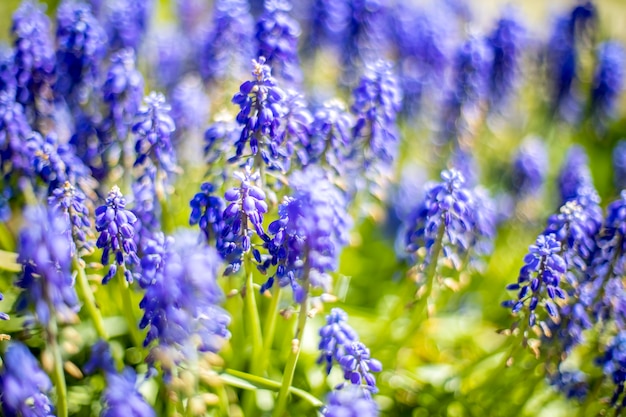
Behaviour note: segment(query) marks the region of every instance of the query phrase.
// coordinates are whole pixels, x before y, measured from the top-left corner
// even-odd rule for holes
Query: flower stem
[[[308,313],[307,309],[309,290],[308,274],[310,270],[305,266],[305,273],[302,286],[304,292],[297,323],[296,330],[287,362],[283,375],[281,387],[279,392],[276,406],[271,417],[282,417],[286,408],[287,398],[294,377],[296,366],[301,348],[301,338],[303,334],[307,319]]]
[[[264,336],[263,351],[267,354],[271,349],[274,337],[276,327],[276,323],[278,315],[279,304],[281,293],[281,289],[277,283],[264,322],[263,332]],[[264,373],[269,355],[263,355],[263,358],[260,364],[259,373]]]
[[[249,252],[244,257],[246,279],[244,301],[248,331],[251,337],[252,351],[250,359],[249,368],[252,373],[258,370],[260,364],[263,360],[263,341],[261,331],[261,325],[256,302],[252,267],[251,256]],[[252,415],[255,404],[256,393],[252,392],[245,394],[244,402],[245,416]]]
[[[58,330],[56,318],[52,317],[48,325],[48,343],[53,355],[54,359],[53,377],[57,398],[56,409],[57,417],[68,417],[68,407],[67,390],[63,366],[63,361],[60,347],[58,343]]]
[[[133,303],[130,292],[131,290],[124,276],[123,269],[119,267],[116,274],[122,298],[124,316],[126,320],[133,343],[137,347],[142,347],[143,343],[143,339],[138,328],[138,323],[134,315],[133,308]]]
[[[83,300],[88,313],[95,327],[97,333],[100,338],[104,340],[108,340],[108,336],[105,329],[103,319],[98,308],[97,308],[94,295],[88,282],[84,268],[80,260],[75,255],[72,260],[73,267],[77,273],[77,281],[79,294]]]

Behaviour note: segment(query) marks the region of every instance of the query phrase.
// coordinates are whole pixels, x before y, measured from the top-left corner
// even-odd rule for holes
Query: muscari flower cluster
[[[602,125],[609,119],[613,119],[616,108],[618,98],[624,87],[624,65],[626,62],[626,53],[622,45],[616,41],[606,41],[598,46],[597,53],[597,58],[598,63],[596,67],[593,81],[590,107],[596,123]]]
[[[52,389],[52,384],[46,373],[40,368],[38,363],[27,347],[19,342],[13,342],[7,348],[3,356],[3,366],[0,370],[0,403],[3,414],[8,417],[54,417],[53,406],[48,394]]]
[[[71,254],[80,256],[91,252],[94,244],[89,239],[92,235],[89,211],[85,203],[86,198],[83,192],[78,189],[67,180],[64,184],[54,189],[48,199],[48,203],[49,207],[62,213],[71,227],[67,232],[71,247]]]
[[[524,140],[518,149],[513,159],[512,174],[512,184],[516,196],[520,198],[537,195],[541,190],[547,174],[548,158],[546,147],[544,143],[538,138],[532,137]]]

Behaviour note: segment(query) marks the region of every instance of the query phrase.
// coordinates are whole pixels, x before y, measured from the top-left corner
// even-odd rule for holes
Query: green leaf
[[[2,250],[0,250],[0,269],[12,272],[21,272],[21,265],[17,261],[17,253],[10,252]]]

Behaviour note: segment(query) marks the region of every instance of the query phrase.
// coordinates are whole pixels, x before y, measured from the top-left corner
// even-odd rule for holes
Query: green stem
[[[123,268],[119,268],[116,274],[122,298],[123,308],[124,315],[128,325],[130,334],[134,345],[140,349],[143,345],[143,338],[139,330],[137,321],[134,315],[133,308],[133,302],[131,296],[131,289],[124,276]]]
[[[275,290],[272,296],[270,305],[265,318],[263,330],[264,339],[263,340],[263,351],[266,355],[262,355],[262,359],[260,362],[259,370],[258,374],[263,374],[266,369],[268,360],[274,337],[279,308],[279,304],[281,293],[281,288],[277,283]]]
[[[296,366],[301,348],[301,338],[306,324],[308,312],[307,308],[309,292],[309,285],[308,278],[309,268],[305,265],[305,273],[302,286],[304,294],[298,318],[296,330],[283,376],[282,383],[278,396],[277,403],[272,415],[274,417],[282,417],[286,407],[288,395],[294,377]]]
[[[104,340],[108,340],[108,336],[104,326],[104,322],[99,310],[96,305],[95,298],[87,279],[85,271],[81,262],[75,255],[72,260],[73,266],[77,273],[77,281],[79,293],[84,302],[84,304],[91,319],[94,324],[96,331],[99,337]]]
[[[219,398],[219,404],[221,415],[224,417],[230,417],[230,406],[228,397],[228,393],[226,391],[226,386],[222,383],[217,389],[217,394]]]
[[[257,372],[261,361],[263,361],[263,341],[261,331],[261,326],[256,301],[253,277],[253,273],[250,253],[245,254],[245,270],[246,278],[244,302],[246,314],[246,320],[248,327],[248,331],[251,337],[252,351],[249,366],[250,371],[254,374]],[[256,399],[256,392],[252,391],[245,394],[243,403],[246,416],[253,415]]]
[[[57,417],[68,417],[68,407],[67,390],[63,366],[63,361],[60,347],[57,340],[58,332],[56,318],[52,317],[49,324],[48,331],[48,343],[52,352],[54,359],[53,379],[56,390],[57,400],[56,407]]]

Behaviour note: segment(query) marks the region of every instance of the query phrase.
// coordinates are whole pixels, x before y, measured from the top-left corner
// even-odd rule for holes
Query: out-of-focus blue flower
[[[132,211],[136,216],[138,221],[134,224],[135,234],[135,241],[141,246],[145,238],[152,239],[154,234],[161,231],[161,207],[158,199],[157,188],[157,175],[156,168],[152,166],[148,166],[142,174],[133,182],[132,187],[134,198]]]
[[[576,399],[580,401],[585,399],[589,390],[589,385],[586,379],[586,375],[579,371],[564,371],[559,368],[556,372],[548,376],[548,383],[558,391],[564,394],[567,399]]]
[[[270,169],[282,170],[283,147],[278,138],[278,130],[280,126],[281,120],[285,113],[284,103],[285,93],[276,85],[269,66],[265,65],[265,60],[262,56],[258,62],[253,60],[254,68],[252,73],[254,80],[243,82],[238,93],[234,95],[232,102],[240,107],[240,111],[237,116],[237,122],[243,126],[239,140],[235,143],[236,149],[236,154],[230,161],[239,160],[243,155],[247,143],[253,156],[260,155],[263,163],[267,164]]]
[[[247,64],[254,56],[254,21],[250,13],[248,1],[243,0],[219,0],[214,3],[213,30],[209,33],[200,53],[200,73],[205,81],[218,81],[234,75],[235,77],[242,72]],[[267,59],[269,55],[262,55]]]
[[[596,363],[601,367],[605,375],[610,378],[616,386],[611,401],[611,405],[615,406],[624,392],[624,386],[626,382],[626,332],[622,330],[609,343],[603,356],[596,359]]]
[[[203,0],[176,0],[176,10],[180,26],[187,38],[191,38],[197,34],[203,26],[207,24],[207,17],[210,13],[210,4]],[[249,26],[252,27],[252,22]]]
[[[133,276],[129,268],[132,265],[138,265],[140,261],[137,255],[137,247],[133,238],[135,233],[133,226],[138,218],[130,211],[125,209],[126,201],[122,195],[118,187],[114,186],[108,195],[105,204],[97,208],[95,212],[96,219],[95,220],[96,231],[100,233],[96,243],[97,247],[103,249],[101,260],[103,265],[110,265],[107,273],[103,279],[103,283],[107,283],[110,279],[114,277],[118,268],[123,268],[125,278],[129,283],[133,281]],[[111,263],[111,254],[115,260]]]
[[[623,90],[624,86],[624,66],[626,63],[626,55],[623,45],[617,41],[607,41],[597,46],[597,63],[593,80],[591,99],[591,107],[592,114],[596,121],[600,126],[610,119],[614,117],[619,97]]]
[[[314,51],[321,48],[338,48],[342,42],[342,38],[347,28],[350,10],[349,2],[345,1],[325,0],[313,0],[310,7],[308,19],[309,30],[306,47],[310,51]]]
[[[14,170],[25,172],[32,172],[31,161],[25,143],[32,131],[24,114],[24,110],[21,104],[17,103],[10,92],[0,92],[0,166],[4,175]]]
[[[201,191],[196,194],[190,202],[191,212],[189,222],[192,226],[197,224],[205,236],[207,241],[219,239],[224,226],[223,219],[223,215],[226,205],[224,201],[221,197],[214,195],[215,187],[212,183],[206,182],[201,185]]]
[[[174,87],[171,93],[171,115],[175,123],[176,131],[174,138],[177,145],[183,144],[183,135],[188,132],[200,131],[200,129],[204,128],[209,117],[210,100],[203,88],[202,83],[200,78],[196,76],[190,76],[185,78]],[[184,150],[179,148],[180,151]]]
[[[311,125],[311,134],[307,151],[307,156],[310,163],[317,163],[329,169],[334,170],[339,176],[346,171],[344,163],[348,158],[352,141],[352,129],[354,122],[352,116],[348,113],[344,104],[338,100],[332,100],[327,102],[320,108],[316,110],[313,121]]]
[[[133,120],[139,109],[143,95],[144,82],[143,77],[136,67],[135,60],[135,54],[132,49],[122,49],[114,54],[111,58],[111,64],[107,73],[102,89],[104,102],[108,107],[108,112],[102,123],[102,129],[111,136],[117,137],[117,140],[123,141],[126,137]]]
[[[15,61],[17,86],[16,101],[28,107],[34,106],[35,98],[48,93],[54,80],[55,64],[55,56],[51,34],[49,18],[45,15],[42,6],[35,1],[24,1],[14,14],[11,30],[14,38],[14,57]]]
[[[298,40],[301,30],[297,21],[289,15],[292,5],[289,0],[264,0],[264,13],[259,19],[256,26],[256,39],[258,43],[257,56],[261,56],[266,58],[267,65],[271,67],[276,76],[286,81],[298,84],[302,81],[302,73],[298,53]]]
[[[72,167],[65,164],[65,162],[58,153],[56,134],[52,133],[44,139],[38,132],[32,132],[30,136],[24,144],[30,157],[32,166],[32,173],[41,179],[50,192],[63,184],[69,179],[69,175]]]
[[[574,144],[568,151],[563,164],[559,173],[558,180],[559,190],[561,198],[561,204],[576,198],[579,194],[580,189],[587,187],[593,188],[593,184],[589,168],[587,155],[583,147]]]
[[[519,21],[517,14],[512,10],[508,10],[504,16],[498,20],[496,27],[487,40],[488,44],[492,51],[493,57],[488,83],[490,107],[493,110],[501,110],[513,92],[517,82],[521,57],[525,44],[524,35],[524,29]]]
[[[8,93],[11,97],[15,97],[15,93],[17,88],[16,79],[16,69],[14,61],[14,53],[12,49],[9,45],[3,42],[0,42],[0,93],[4,92]]]
[[[48,376],[39,366],[36,359],[30,352],[26,346],[18,342],[11,342],[3,356],[3,367],[0,371],[0,390],[3,394],[0,398],[3,414],[9,417],[54,417],[53,406],[48,394],[52,389],[52,384]]]
[[[68,230],[68,236],[71,246],[71,256],[78,255],[79,257],[92,251],[94,245],[89,239],[93,234],[91,230],[91,222],[89,216],[89,211],[85,204],[85,195],[68,181],[54,189],[48,199],[48,205],[53,209],[58,211],[64,215],[67,221],[71,226],[71,230]]]
[[[548,156],[546,147],[544,143],[540,138],[535,137],[525,138],[513,157],[512,170],[512,183],[514,192],[518,198],[523,198],[529,196],[537,196],[542,189],[547,174],[548,166]]]
[[[240,268],[243,254],[251,250],[253,230],[258,236],[265,237],[263,226],[263,216],[268,209],[265,192],[257,186],[259,175],[247,170],[243,172],[237,172],[233,175],[240,181],[239,187],[233,187],[226,191],[224,197],[227,205],[222,216],[223,223],[220,239],[217,243],[220,254],[229,264],[225,271],[225,275],[237,272]]]
[[[137,156],[134,166],[154,165],[159,172],[161,170],[169,176],[175,172],[176,168],[176,155],[171,141],[171,137],[175,129],[174,121],[169,114],[171,108],[165,101],[165,97],[160,93],[152,92],[145,98],[146,106],[141,108],[136,117],[137,120],[132,129],[136,137],[135,149]]]
[[[613,150],[612,161],[613,159],[613,181],[615,189],[618,190],[626,189],[626,140],[620,140],[617,144]]]
[[[489,87],[488,83],[490,71],[493,59],[492,50],[488,48],[485,39],[471,36],[456,51],[453,64],[454,84],[448,93],[443,105],[440,134],[446,141],[458,140],[468,132],[468,118],[476,117],[484,100],[488,97]]]
[[[346,313],[339,308],[333,308],[328,316],[326,316],[326,325],[321,328],[319,332],[321,339],[318,348],[320,351],[320,355],[317,361],[318,364],[326,363],[326,373],[330,374],[331,369],[334,362],[338,362],[346,354],[346,345],[359,340],[356,332],[347,322],[348,317]]]
[[[351,226],[351,221],[346,211],[346,202],[344,197],[328,180],[323,170],[312,166],[291,176],[290,183],[293,193],[291,197],[286,197],[279,208],[279,219],[271,223],[267,230],[273,236],[266,239],[265,245],[272,258],[258,267],[265,272],[270,265],[276,266],[276,271],[261,288],[261,292],[271,288],[276,280],[281,287],[290,286],[293,290],[295,302],[300,302],[308,288],[302,288],[302,283],[327,290],[330,283],[328,272],[336,270],[340,250],[348,242],[347,235]],[[260,255],[255,252],[255,257],[260,264]]]
[[[391,165],[395,159],[398,151],[399,141],[396,123],[396,118],[401,102],[401,94],[395,77],[392,73],[390,63],[383,61],[378,61],[375,66],[370,67],[361,80],[358,87],[353,91],[354,101],[352,109],[357,118],[353,133],[354,139],[352,146],[352,152],[356,153],[363,152],[355,158],[368,170],[370,166],[379,162],[383,165]]]
[[[370,357],[370,351],[363,343],[356,341],[345,345],[345,354],[338,360],[344,373],[344,378],[354,385],[361,385],[364,383],[371,392],[377,392],[376,381],[374,375],[370,372],[380,372],[382,369],[382,364],[377,360]]]
[[[113,0],[106,2],[107,11],[106,9],[105,27],[108,37],[108,46],[111,52],[126,48],[129,48],[137,51],[144,36],[152,13],[153,4],[153,0]]]
[[[107,386],[103,393],[102,401],[104,406],[101,416],[104,417],[155,417],[156,413],[146,401],[138,390],[136,374],[132,368],[127,367],[120,373],[107,372],[106,375]]]
[[[88,98],[89,90],[93,88],[98,79],[100,63],[106,51],[106,34],[97,19],[92,15],[90,7],[86,4],[76,2],[72,0],[65,0],[59,7],[57,11],[57,27],[56,36],[58,48],[56,53],[58,77],[55,84],[55,89],[58,95],[68,100],[73,100],[75,105],[84,104]]]
[[[289,170],[288,162],[291,161],[293,154],[297,157],[300,164],[305,165],[308,163],[308,156],[307,149],[310,145],[311,125],[313,121],[313,117],[307,107],[307,104],[303,96],[294,90],[287,90],[285,100],[285,112],[282,123],[277,136],[278,142],[284,144],[286,162],[284,166],[285,170]]]
[[[223,293],[217,281],[220,260],[216,252],[204,243],[199,243],[196,234],[188,233],[164,240],[163,258],[159,267],[155,268],[155,277],[146,289],[145,295],[139,306],[144,310],[144,315],[140,323],[140,328],[149,327],[144,345],[148,346],[155,341],[150,361],[160,361],[167,374],[172,370],[168,368],[194,356],[196,351],[207,352],[217,352],[230,334],[227,328],[231,318],[219,305],[223,298]],[[161,360],[167,356],[171,362]]]
[[[204,152],[207,164],[210,168],[214,165],[219,165],[216,162],[224,157],[224,154],[231,153],[234,146],[238,141],[240,137],[241,129],[234,121],[227,121],[222,120],[212,123],[205,132],[204,139],[205,143]],[[220,171],[224,171],[220,167]]]
[[[148,45],[154,57],[154,63],[151,69],[158,84],[160,86],[169,90],[181,79],[190,65],[192,49],[188,38],[177,29],[169,26],[159,30],[149,41]]]
[[[566,294],[560,286],[562,277],[566,272],[567,264],[560,254],[563,247],[554,234],[540,234],[533,245],[529,246],[529,252],[524,258],[524,265],[521,269],[517,282],[506,286],[508,290],[518,291],[517,299],[505,301],[501,304],[507,308],[511,308],[513,313],[519,313],[527,304],[528,308],[528,324],[531,328],[538,323],[537,308],[540,302],[550,317],[555,321],[559,321],[559,306],[554,302],[555,298],[566,299]]]
[[[35,320],[46,327],[54,314],[64,321],[72,321],[78,308],[78,300],[74,287],[74,281],[70,270],[71,260],[70,242],[67,237],[67,233],[70,229],[70,225],[61,213],[39,206],[28,206],[23,213],[25,222],[20,232],[19,239],[18,261],[22,266],[22,274],[16,282],[16,286],[23,289],[16,304],[16,310],[20,313],[24,313],[30,310],[34,310]]]
[[[98,340],[91,348],[91,353],[89,358],[83,367],[84,372],[87,374],[92,374],[97,370],[102,370],[107,373],[116,373],[114,360],[108,343],[103,340]]]
[[[368,391],[356,386],[351,385],[340,389],[334,390],[328,395],[326,404],[322,409],[322,415],[325,417],[379,417],[379,409],[377,404],[372,398]]]

